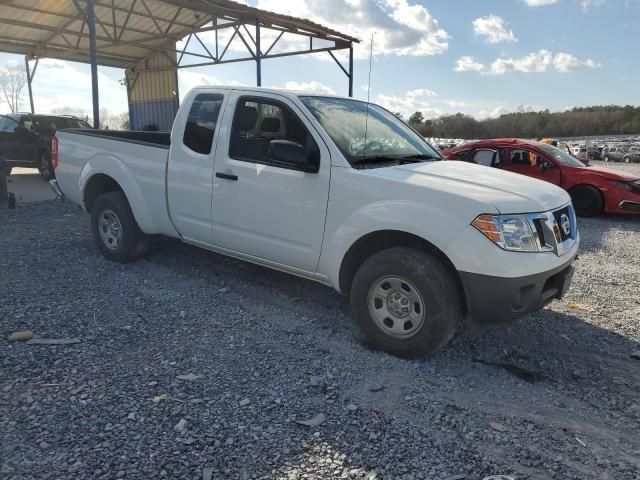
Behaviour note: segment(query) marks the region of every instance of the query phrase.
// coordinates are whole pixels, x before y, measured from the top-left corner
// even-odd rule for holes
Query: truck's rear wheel
[[[399,356],[413,358],[431,354],[449,342],[463,319],[462,299],[453,274],[435,255],[413,248],[398,247],[380,251],[364,262],[355,275],[351,290],[351,303],[354,319],[374,348]]]
[[[148,251],[149,237],[141,231],[134,217],[126,197],[122,191],[116,191],[100,195],[93,205],[91,212],[91,221],[93,237],[102,255],[109,260],[122,263],[130,262],[142,256]]]

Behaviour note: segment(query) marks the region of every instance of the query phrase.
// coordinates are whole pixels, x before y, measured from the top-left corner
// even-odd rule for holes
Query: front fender
[[[345,218],[331,231],[327,231],[319,266],[319,271],[327,276],[334,287],[339,290],[339,278],[340,268],[344,258],[351,246],[361,238],[369,234],[381,231],[397,231],[411,234],[419,237],[427,241],[443,252],[464,230],[472,219],[465,218],[450,211],[444,210],[435,205],[428,205],[408,200],[385,200],[362,206]]]
[[[82,206],[86,209],[84,202],[85,190],[91,179],[98,174],[103,174],[109,176],[119,184],[128,200],[130,206],[137,223],[143,232],[148,233],[155,233],[160,230],[153,220],[153,217],[141,188],[137,182],[135,176],[129,167],[121,160],[115,156],[107,154],[97,154],[88,160],[80,172],[78,181],[79,191],[82,192]]]

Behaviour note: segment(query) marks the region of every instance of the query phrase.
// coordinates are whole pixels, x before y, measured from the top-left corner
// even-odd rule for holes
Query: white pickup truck
[[[167,235],[207,249],[330,285],[350,298],[354,320],[376,348],[408,358],[428,354],[445,345],[465,319],[484,325],[513,320],[538,309],[564,294],[570,283],[579,240],[573,208],[568,193],[548,183],[512,173],[446,160],[415,131],[382,107],[352,99],[255,88],[198,87],[186,95],[170,133],[61,130],[51,143],[57,180],[52,186],[91,214],[92,233],[101,253],[109,260],[127,262],[146,254],[151,235]]]

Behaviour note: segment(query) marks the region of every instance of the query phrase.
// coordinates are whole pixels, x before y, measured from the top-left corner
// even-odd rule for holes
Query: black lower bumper
[[[576,257],[572,257],[564,264],[552,270],[530,276],[511,278],[499,277],[463,272],[459,272],[465,293],[469,317],[474,322],[480,325],[488,325],[512,321],[542,308],[554,299],[561,299],[568,289],[570,285],[574,269],[571,264]]]

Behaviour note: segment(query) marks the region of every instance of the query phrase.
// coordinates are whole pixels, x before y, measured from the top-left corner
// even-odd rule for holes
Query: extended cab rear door
[[[169,160],[167,168],[167,191],[169,212],[174,225],[183,238],[211,244],[212,238],[212,210],[211,212],[213,167],[217,140],[219,133],[219,119],[225,103],[227,92],[207,89],[207,91],[197,91],[189,95],[185,100],[172,130]]]
[[[213,183],[213,233],[214,245],[236,252],[308,272],[316,272],[322,244],[329,191],[330,165],[330,154],[317,131],[309,123],[301,109],[287,97],[269,93],[236,91],[231,96],[225,112],[216,155]],[[313,155],[319,156],[319,168],[314,172],[304,170],[299,163],[274,158],[270,148],[271,141],[283,141],[302,146]]]

